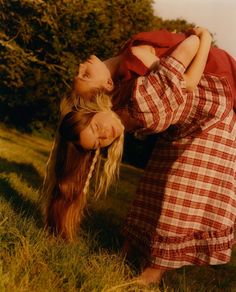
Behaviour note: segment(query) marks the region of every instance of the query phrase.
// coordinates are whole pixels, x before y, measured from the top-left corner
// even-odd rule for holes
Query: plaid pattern
[[[124,230],[125,236],[147,256],[151,266],[161,268],[175,268],[191,264],[221,264],[229,261],[234,240],[234,228],[236,212],[235,182],[236,174],[236,115],[232,107],[232,102],[226,98],[231,95],[226,79],[208,75],[204,75],[194,93],[187,93],[182,75],[185,69],[179,62],[172,57],[167,57],[161,61],[159,70],[145,77],[138,77],[134,93],[132,113],[143,125],[139,132],[146,133],[160,133],[157,138],[157,142],[142,179],[139,185],[135,199],[131,207]]]

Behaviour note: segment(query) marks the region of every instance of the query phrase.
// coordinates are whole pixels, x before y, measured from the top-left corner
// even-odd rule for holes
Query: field
[[[0,279],[0,291],[14,292],[23,291],[81,291],[90,292],[101,291],[105,292],[112,291],[194,291],[198,292],[203,291],[211,292],[220,291],[236,291],[236,249],[234,249],[230,264],[213,267],[186,267],[175,271],[171,271],[166,274],[160,287],[154,286],[147,288],[142,288],[131,282],[132,278],[138,274],[137,265],[125,262],[120,254],[122,243],[121,229],[130,203],[134,194],[137,183],[142,171],[127,165],[122,165],[120,183],[109,191],[108,195],[98,201],[90,199],[77,241],[69,244],[47,234],[43,227],[43,222],[38,200],[40,187],[43,179],[46,161],[53,141],[34,136],[20,133],[13,129],[9,129],[1,124],[0,131]]]

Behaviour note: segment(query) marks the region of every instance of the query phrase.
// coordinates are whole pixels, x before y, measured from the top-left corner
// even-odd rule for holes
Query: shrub
[[[43,122],[45,126],[55,127],[59,100],[66,92],[70,86],[77,65],[90,54],[96,54],[101,58],[105,58],[117,53],[122,44],[134,33],[144,30],[150,30],[153,26],[153,19],[152,0],[137,1],[131,0],[106,1],[102,0],[63,0],[49,1],[38,0],[34,1],[28,0],[1,0],[0,5],[0,70],[1,74],[0,87],[0,113],[3,121],[11,123],[25,130],[29,130],[38,125],[38,121]]]

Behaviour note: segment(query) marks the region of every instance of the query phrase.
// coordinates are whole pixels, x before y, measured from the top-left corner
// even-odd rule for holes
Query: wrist
[[[203,31],[199,36],[200,40],[203,41],[201,40],[207,41],[211,43],[212,41],[212,35],[207,31]]]

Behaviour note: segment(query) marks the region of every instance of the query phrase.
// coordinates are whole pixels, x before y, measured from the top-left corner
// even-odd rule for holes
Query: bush
[[[54,130],[57,124],[59,100],[69,91],[76,68],[81,61],[91,54],[95,54],[103,59],[115,55],[130,36],[138,32],[163,28],[180,31],[189,27],[184,20],[164,21],[160,18],[153,15],[152,0],[36,0],[0,0],[0,70],[1,74],[0,83],[0,111],[1,121],[12,125],[25,131],[40,130]],[[129,163],[143,167],[147,161],[153,142],[138,142],[129,134],[126,139],[124,158]],[[144,151],[146,155],[142,155],[144,147],[148,147]]]
[[[122,44],[134,33],[152,28],[154,19],[151,0],[136,1],[132,0],[105,1],[101,0],[62,0],[48,1],[38,0],[34,1],[28,0],[1,0],[0,5],[0,70],[1,74],[0,87],[0,113],[3,121],[9,123],[26,130],[30,130],[38,125],[38,121],[45,126],[54,128],[56,124],[59,99],[66,93],[71,84],[77,65],[90,54],[95,54],[102,58],[106,58],[118,52]]]

